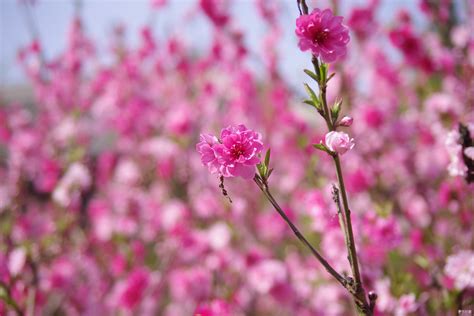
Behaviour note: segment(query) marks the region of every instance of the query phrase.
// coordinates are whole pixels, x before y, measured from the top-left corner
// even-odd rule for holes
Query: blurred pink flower
[[[18,247],[20,248],[15,248],[10,254],[8,262],[8,268],[12,276],[15,276],[20,273],[24,266],[26,262],[26,252],[24,248],[22,247]]]
[[[230,17],[226,9],[227,9],[226,2],[222,1],[210,0],[200,0],[199,3],[200,7],[204,13],[216,26],[221,27],[225,26],[229,21]]]
[[[343,17],[338,16],[334,16],[330,9],[326,9],[322,11],[319,9],[314,9],[310,14],[300,16],[296,21],[296,34],[299,39],[298,45],[302,51],[310,50],[316,56],[320,57],[322,61],[328,63],[333,62],[342,57],[346,54],[346,47],[350,39],[348,28],[342,24]]]
[[[417,307],[416,299],[415,295],[413,293],[409,294],[403,295],[399,298],[397,307],[395,310],[395,315],[398,316],[405,316],[410,314],[415,311],[416,311]]]
[[[263,294],[267,293],[276,285],[282,282],[286,281],[287,273],[285,265],[281,262],[277,260],[269,259],[261,262],[257,264],[250,269],[248,273],[248,279],[251,287],[256,291]]]
[[[332,131],[332,132],[327,133],[325,137],[325,143],[326,145],[330,150],[335,152],[341,155],[345,153],[354,147],[355,143],[354,144],[354,139],[350,138],[349,135],[343,132]]]
[[[464,149],[464,153],[469,159],[474,160],[474,147],[468,147]]]
[[[147,270],[143,268],[138,268],[132,271],[124,283],[121,283],[119,287],[121,288],[119,299],[119,304],[127,308],[131,309],[141,302],[145,291],[148,286],[149,282],[149,274]]]
[[[450,278],[454,280],[454,285],[458,290],[462,290],[466,288],[474,288],[474,251],[461,251],[448,257],[444,269],[445,274]]]
[[[374,18],[374,9],[372,4],[367,7],[356,7],[352,10],[347,22],[350,27],[359,38],[364,39],[373,34],[376,28],[377,28],[377,24]]]
[[[230,126],[222,130],[220,141],[214,136],[201,134],[201,140],[196,146],[197,151],[201,154],[201,160],[204,165],[208,166],[210,172],[215,173],[217,172],[225,177],[242,177],[246,179],[251,179],[255,172],[255,165],[260,162],[259,155],[263,148],[263,144],[261,140],[261,135],[247,128],[242,124],[235,126]]]
[[[226,302],[222,300],[218,299],[217,299],[207,303],[199,304],[196,309],[193,315],[196,316],[228,316],[233,315],[231,312],[231,306]]]

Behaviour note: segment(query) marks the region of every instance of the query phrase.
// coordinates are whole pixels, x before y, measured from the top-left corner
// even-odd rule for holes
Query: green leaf
[[[340,100],[337,100],[333,107],[331,109],[331,114],[334,121],[336,121],[339,115],[341,108],[342,103],[342,99],[338,99]]]
[[[309,96],[310,96],[311,100],[307,100],[303,101],[304,103],[309,104],[313,106],[319,111],[321,110],[321,105],[319,99],[314,91],[309,85],[305,83],[304,85],[305,89]],[[307,101],[312,101],[310,102]]]
[[[274,169],[272,168],[268,170],[266,177],[268,179],[272,173]]]
[[[265,178],[266,170],[267,169],[264,164],[260,163],[256,165],[257,168],[259,172],[260,176],[260,177]]]
[[[270,160],[271,149],[269,148],[266,153],[264,163],[265,167],[268,169],[269,164]]]
[[[319,103],[319,102],[318,98],[316,94],[312,89],[307,83],[304,84],[305,88],[305,89],[308,94],[313,102],[318,103]]]
[[[313,72],[307,69],[304,69],[304,72],[313,79],[317,82],[319,82],[319,79],[317,75]]]
[[[319,150],[323,151],[329,154],[334,154],[322,143],[318,143],[320,144],[313,144],[313,148],[314,147]]]
[[[314,107],[316,107],[315,103],[311,100],[304,100],[303,103],[310,105]]]
[[[321,78],[321,82],[323,83],[326,82],[327,77],[328,65],[329,64],[323,63],[319,66],[319,77]]]

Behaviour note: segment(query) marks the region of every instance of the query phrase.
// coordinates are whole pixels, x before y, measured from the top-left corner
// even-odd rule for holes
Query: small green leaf
[[[266,177],[268,179],[272,173],[274,169],[272,168],[268,170]]]
[[[313,72],[307,69],[304,69],[304,72],[313,79],[317,82],[319,82],[319,79],[317,75]]]
[[[264,163],[265,167],[268,169],[269,164],[270,160],[271,149],[269,148],[266,153]]]
[[[331,114],[334,121],[336,121],[339,115],[341,108],[342,103],[342,99],[338,99],[340,100],[337,100],[333,107],[331,109]]]
[[[314,146],[315,148],[325,152],[329,154],[334,154],[322,143],[318,143],[320,144],[313,144],[313,148]]]
[[[311,99],[314,103],[319,103],[319,102],[318,98],[316,94],[311,88],[308,84],[305,83],[304,85],[305,87],[306,92],[307,92]]]
[[[259,172],[260,176],[260,177],[265,178],[266,170],[266,168],[264,164],[260,163],[258,165],[257,163],[257,168]]]
[[[314,107],[316,107],[315,103],[311,100],[304,100],[303,103],[310,105]]]
[[[319,77],[321,78],[321,82],[323,83],[326,82],[327,77],[328,65],[329,64],[323,63],[319,66]]]
[[[313,106],[319,111],[322,109],[320,101],[316,94],[311,88],[308,84],[305,83],[304,85],[307,92],[311,99],[312,100],[307,100],[303,101],[304,103],[309,104]],[[308,101],[313,101],[310,103],[306,102]]]

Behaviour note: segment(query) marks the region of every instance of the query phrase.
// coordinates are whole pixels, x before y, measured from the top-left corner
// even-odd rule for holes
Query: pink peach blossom
[[[316,56],[320,57],[322,61],[327,63],[334,62],[342,57],[346,55],[347,45],[350,39],[347,27],[342,24],[343,17],[338,16],[334,16],[330,9],[326,9],[322,11],[319,9],[314,9],[309,15],[301,15],[296,21],[296,34],[299,40],[298,45],[302,51],[310,50]]]
[[[328,133],[327,133],[325,137],[325,143],[328,148],[332,151],[337,153],[341,155],[346,153],[348,151],[354,147],[355,143],[354,144],[354,139],[350,138],[349,135],[343,132],[332,131]]]
[[[208,167],[211,173],[218,173],[226,177],[241,177],[247,179],[251,179],[255,172],[255,165],[260,162],[259,155],[263,149],[263,144],[261,140],[261,135],[245,127],[246,126],[242,124],[235,126],[230,126],[222,130],[220,141],[214,136],[201,134],[201,140],[196,146],[197,151],[201,154],[201,162]]]

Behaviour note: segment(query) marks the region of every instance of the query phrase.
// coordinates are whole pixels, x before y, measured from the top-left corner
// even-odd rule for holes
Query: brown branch
[[[294,233],[298,238],[311,252],[316,258],[333,277],[342,285],[346,287],[347,283],[344,277],[337,272],[327,261],[308,241],[299,230],[288,217],[276,201],[273,196],[270,192],[267,184],[256,173],[254,180],[257,185],[275,209],[290,227]]]

